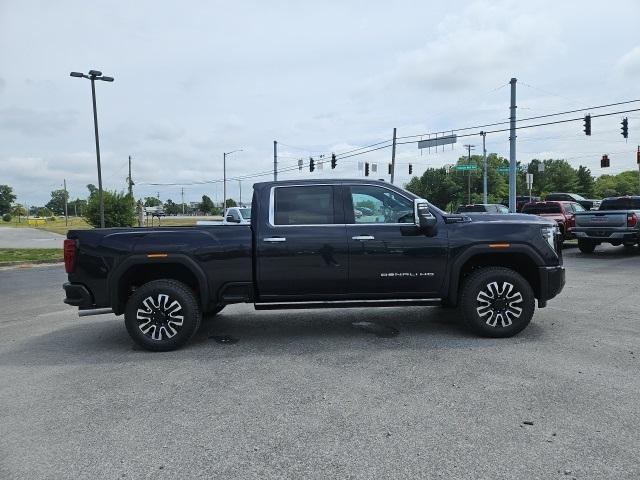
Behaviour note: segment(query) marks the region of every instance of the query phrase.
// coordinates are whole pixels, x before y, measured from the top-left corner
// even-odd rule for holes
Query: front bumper
[[[540,293],[538,300],[538,304],[539,308],[546,306],[547,301],[558,295],[562,290],[565,284],[565,270],[563,266],[554,266],[552,267],[539,267]]]
[[[93,308],[94,304],[93,298],[90,292],[84,285],[80,284],[65,282],[62,287],[65,291],[66,297],[63,302],[69,305],[76,306],[82,309]]]

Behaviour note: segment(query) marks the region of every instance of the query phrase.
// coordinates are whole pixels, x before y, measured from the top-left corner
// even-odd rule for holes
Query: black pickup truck
[[[371,307],[407,305],[459,306],[466,325],[482,336],[509,337],[525,328],[533,316],[536,298],[540,308],[563,289],[565,277],[556,222],[524,214],[471,216],[446,213],[426,201],[398,187],[380,181],[356,180],[260,182],[254,186],[251,224],[145,228],[122,228],[69,231],[64,247],[68,283],[64,283],[67,304],[78,306],[81,315],[104,313],[124,314],[126,328],[135,342],[150,350],[170,350],[184,345],[198,329],[203,315],[218,313],[225,305],[242,302],[253,303],[256,309]]]

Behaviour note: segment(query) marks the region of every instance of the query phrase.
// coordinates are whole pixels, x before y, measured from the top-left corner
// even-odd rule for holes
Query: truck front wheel
[[[165,279],[148,282],[137,289],[127,301],[125,313],[125,323],[128,333],[136,343],[147,350],[158,351],[165,351],[177,349],[187,343],[197,331],[200,325],[202,316],[199,306],[194,294],[188,286],[178,281]]]
[[[529,283],[518,273],[508,268],[500,267],[487,267],[476,271],[467,278],[464,284],[461,301],[461,307],[465,324],[473,331],[482,336],[499,338],[512,336],[523,330],[530,322],[534,312],[535,304],[535,296]]]

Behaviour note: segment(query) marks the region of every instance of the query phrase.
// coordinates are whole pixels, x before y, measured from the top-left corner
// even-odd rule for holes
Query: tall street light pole
[[[101,71],[94,70],[90,70],[87,75],[79,72],[71,72],[69,76],[80,78],[85,78],[91,81],[92,100],[93,108],[94,127],[96,148],[98,176],[98,187],[100,211],[100,218],[101,228],[105,227],[103,194],[101,168],[98,127],[97,118],[96,100],[95,89],[95,81],[98,80],[109,82],[113,82],[114,81],[113,77],[103,76]]]
[[[223,155],[223,218],[226,218],[226,198],[227,200],[226,193],[226,156],[231,154],[233,153],[240,152],[244,151],[241,149],[237,149],[239,150],[235,150],[228,152],[224,152]]]

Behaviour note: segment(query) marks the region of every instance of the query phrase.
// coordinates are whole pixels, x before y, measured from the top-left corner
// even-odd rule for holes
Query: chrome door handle
[[[357,236],[353,236],[352,239],[355,240],[361,241],[370,240],[374,240],[375,238],[374,236],[370,235],[361,235]]]
[[[286,238],[284,237],[269,237],[262,240],[265,242],[286,242]]]

